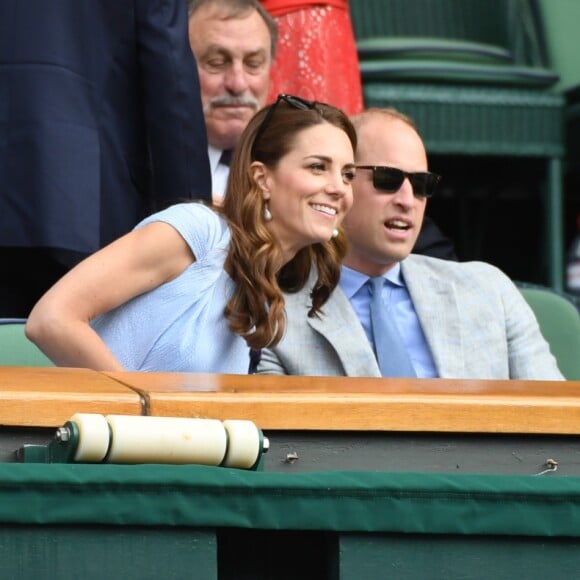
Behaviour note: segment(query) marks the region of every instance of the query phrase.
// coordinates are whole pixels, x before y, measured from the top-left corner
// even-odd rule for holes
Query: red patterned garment
[[[262,0],[262,4],[276,20],[279,30],[278,49],[271,73],[269,102],[273,101],[279,93],[287,93],[311,100],[326,102],[339,108],[349,115],[362,111],[363,104],[358,55],[347,0],[335,0],[325,3],[305,2],[301,0]]]

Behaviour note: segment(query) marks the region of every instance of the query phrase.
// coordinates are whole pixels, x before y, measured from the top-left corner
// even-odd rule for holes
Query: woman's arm
[[[99,315],[115,308],[136,296],[152,290],[176,277],[192,263],[195,259],[189,247],[179,233],[170,225],[160,222],[154,222],[127,234],[81,262],[46,292],[30,313],[26,326],[26,334],[56,365],[91,368],[96,370],[121,371],[123,367],[90,325],[90,321]]]

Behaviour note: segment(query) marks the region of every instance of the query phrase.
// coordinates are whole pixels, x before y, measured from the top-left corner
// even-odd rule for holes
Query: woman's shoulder
[[[173,223],[179,223],[185,219],[188,224],[191,217],[193,217],[197,220],[206,220],[210,223],[216,223],[221,220],[220,216],[210,207],[201,202],[184,202],[176,204],[152,214],[140,222],[137,227],[141,227],[149,223],[161,221],[173,225]]]
[[[230,233],[225,219],[210,207],[200,202],[184,202],[169,207],[146,218],[137,227],[156,222],[164,222],[175,228],[191,248],[198,259],[204,254],[206,250],[214,246],[229,243]]]

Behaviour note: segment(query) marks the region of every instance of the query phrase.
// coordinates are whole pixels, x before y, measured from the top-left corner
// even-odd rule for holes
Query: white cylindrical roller
[[[74,423],[78,430],[78,441],[74,457],[74,461],[85,462],[99,462],[103,460],[107,453],[110,441],[110,434],[108,422],[103,415],[90,413],[76,413],[70,418],[69,422]]]
[[[111,442],[108,458],[109,463],[151,463],[220,465],[224,458],[227,446],[227,434],[221,421],[212,419],[128,416],[117,415],[108,415],[106,419],[111,429]]]
[[[254,466],[258,459],[261,451],[261,434],[259,430],[252,421],[246,420],[225,420],[223,424],[228,435],[228,446],[223,466],[249,469]]]

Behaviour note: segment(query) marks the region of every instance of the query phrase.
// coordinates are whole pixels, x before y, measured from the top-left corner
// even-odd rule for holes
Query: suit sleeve
[[[501,275],[497,282],[502,285],[502,295],[505,312],[506,330],[508,345],[509,367],[510,379],[545,380],[565,380],[559,369],[555,358],[550,351],[549,345],[543,336],[536,318],[532,310],[515,285],[506,276]]]
[[[154,190],[156,209],[162,209],[168,205],[184,199],[199,199],[211,202],[212,185],[208,155],[206,130],[201,100],[197,67],[188,39],[187,8],[185,0],[136,0],[138,55],[142,81],[149,152],[153,169]]]

